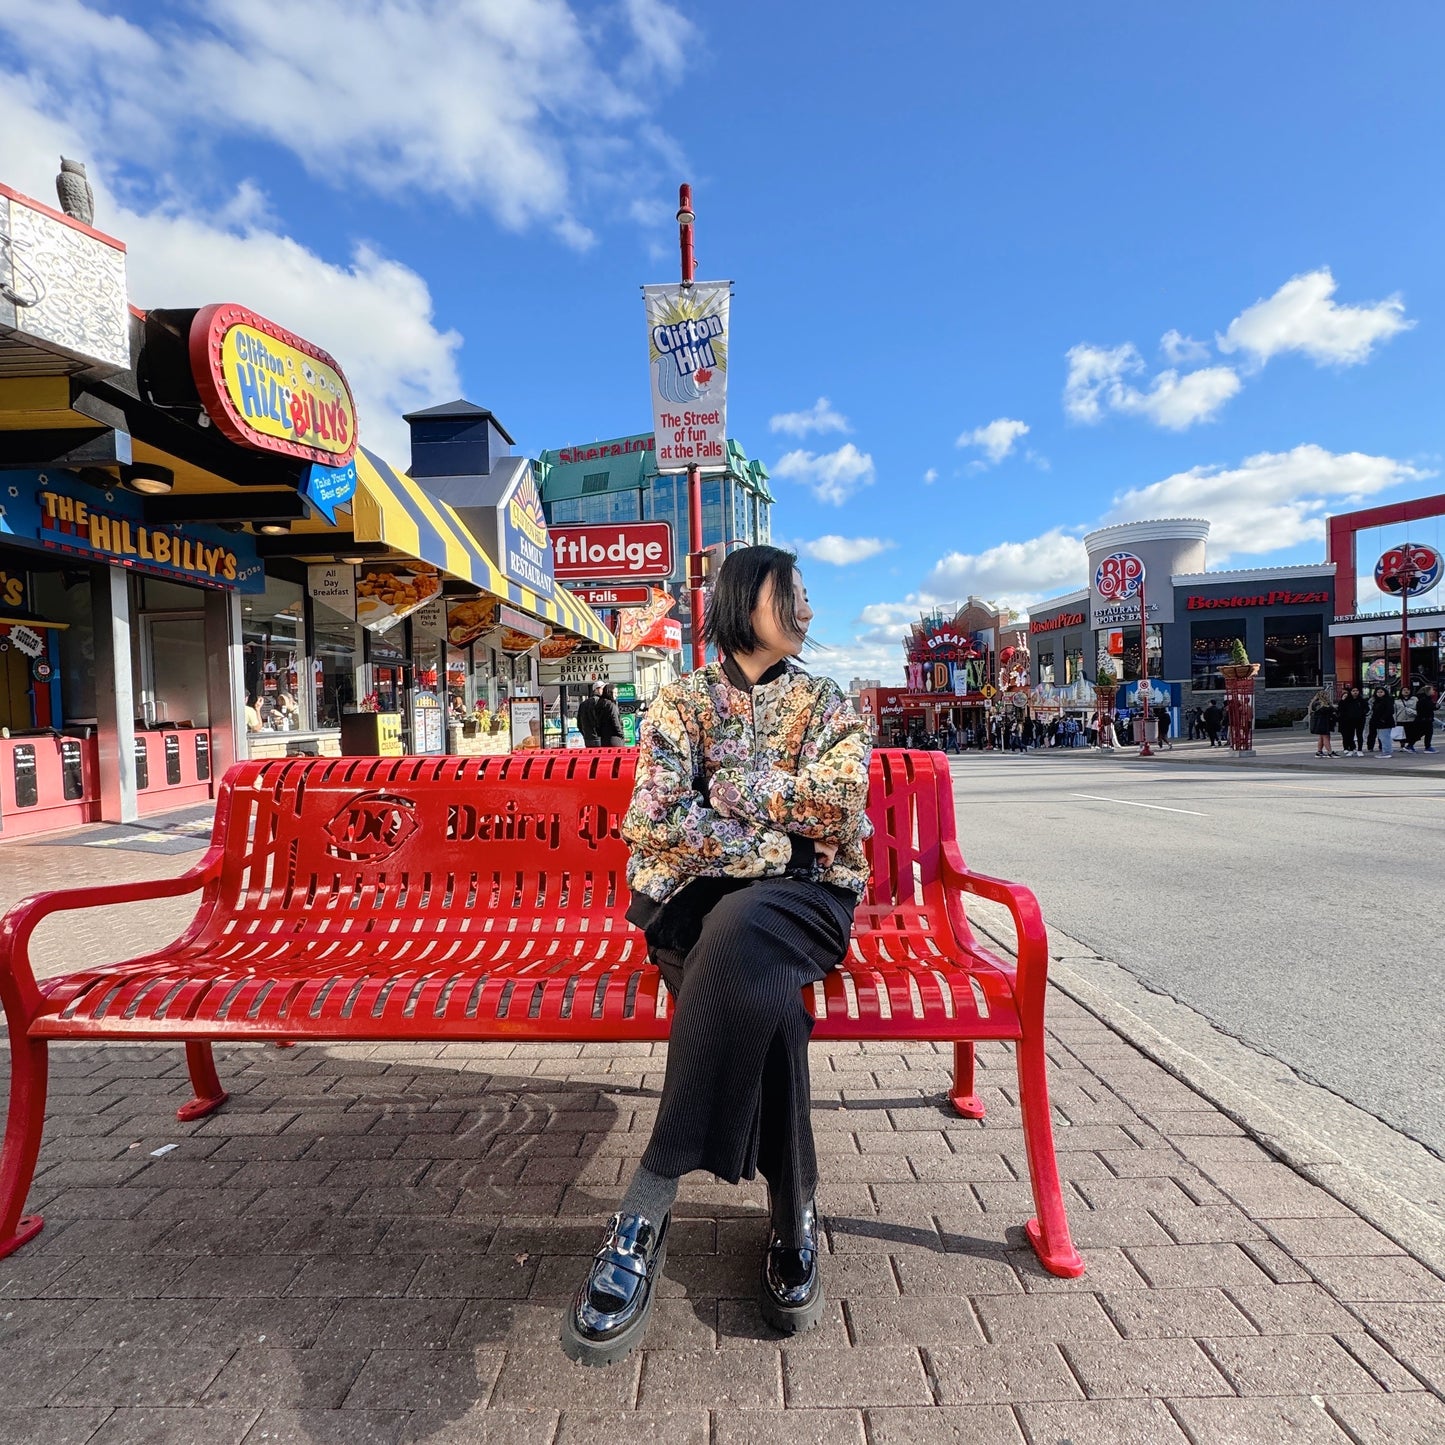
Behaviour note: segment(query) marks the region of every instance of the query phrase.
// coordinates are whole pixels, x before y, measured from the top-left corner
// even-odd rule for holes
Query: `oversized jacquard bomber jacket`
[[[871,743],[866,726],[832,679],[813,677],[790,663],[778,664],[752,686],[729,659],[700,669],[663,689],[649,707],[642,729],[633,797],[621,831],[632,850],[627,879],[635,894],[662,904],[694,878],[762,878],[797,873],[801,856],[808,877],[861,895],[869,874],[862,843],[872,830],[866,812]],[[812,864],[810,840],[838,843],[835,859],[827,868]]]

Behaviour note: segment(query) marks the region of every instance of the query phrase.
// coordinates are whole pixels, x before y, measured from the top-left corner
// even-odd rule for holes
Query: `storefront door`
[[[142,619],[143,631],[139,708],[146,724],[167,723],[204,729],[209,725],[207,695],[207,662],[202,612],[148,615]]]

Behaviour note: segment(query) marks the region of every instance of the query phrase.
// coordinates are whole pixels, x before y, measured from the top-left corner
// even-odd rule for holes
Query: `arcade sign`
[[[341,468],[353,458],[356,444],[355,402],[338,363],[325,351],[261,316],[233,303],[202,307],[192,321],[189,344],[192,373],[207,413],[221,432],[238,445],[317,463],[326,468]]]
[[[1374,571],[1375,584],[1379,590],[1393,596],[1411,597],[1421,595],[1431,590],[1439,583],[1442,573],[1442,555],[1432,547],[1408,542],[1387,550],[1376,563]]]

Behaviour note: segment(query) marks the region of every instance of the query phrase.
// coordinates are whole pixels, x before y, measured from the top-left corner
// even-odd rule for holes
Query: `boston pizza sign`
[[[334,468],[352,459],[356,444],[356,417],[354,399],[337,362],[325,351],[257,314],[231,303],[201,308],[192,322],[189,344],[192,373],[208,416],[227,437],[245,447],[277,453]]]

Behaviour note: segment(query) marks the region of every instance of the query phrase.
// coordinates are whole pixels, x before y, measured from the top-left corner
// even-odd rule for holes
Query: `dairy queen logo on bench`
[[[419,825],[415,813],[415,801],[404,797],[378,792],[358,796],[342,806],[325,826],[324,831],[329,841],[327,851],[333,856],[350,861],[378,861],[397,851],[416,831]]]

